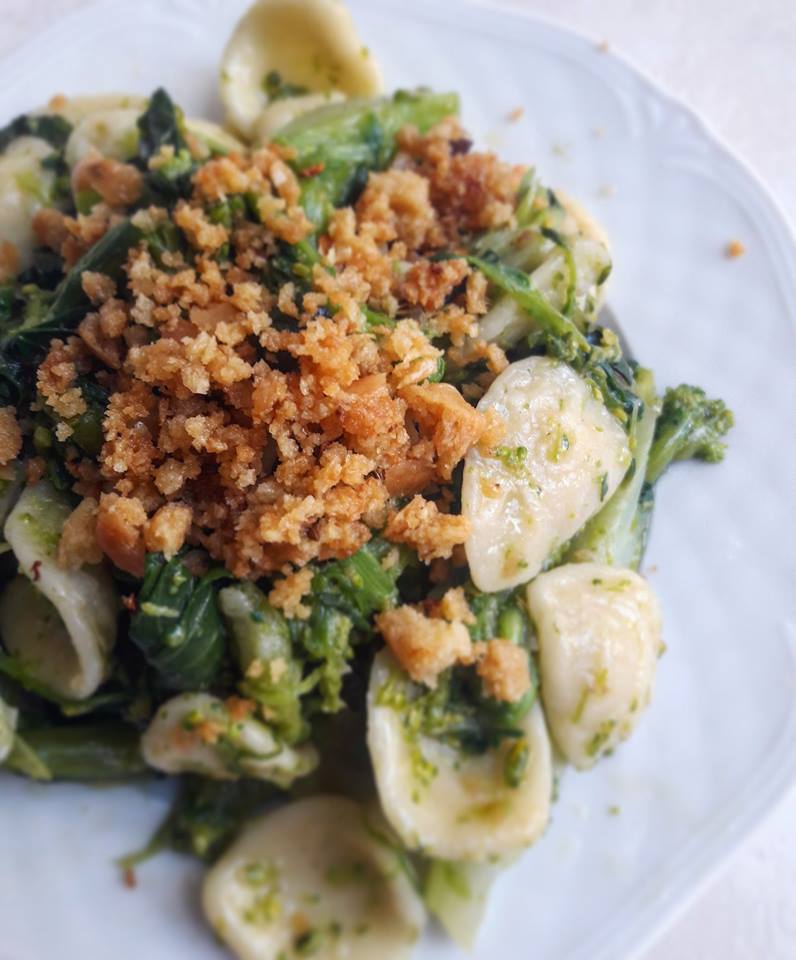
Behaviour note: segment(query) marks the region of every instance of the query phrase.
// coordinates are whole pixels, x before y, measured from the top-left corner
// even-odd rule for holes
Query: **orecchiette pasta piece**
[[[552,785],[551,750],[540,705],[534,704],[521,723],[527,762],[518,783],[511,784],[506,772],[516,741],[505,740],[501,745],[478,755],[469,755],[406,727],[404,710],[383,693],[393,684],[403,684],[405,676],[388,650],[380,652],[373,663],[368,694],[368,744],[384,815],[407,846],[436,858],[455,861],[483,860],[508,854],[531,844],[542,832],[548,820]]]
[[[4,762],[13,748],[17,721],[18,711],[6,703],[0,697],[0,765]]]
[[[14,140],[0,157],[0,246],[8,242],[15,247],[18,255],[19,269],[23,270],[29,267],[35,242],[32,227],[32,218],[37,209],[50,203],[55,177],[54,173],[42,167],[41,161],[53,153],[53,148],[45,141],[37,137],[23,136]]]
[[[219,698],[203,693],[186,693],[174,697],[161,706],[142,738],[141,747],[145,761],[152,767],[166,773],[196,773],[216,779],[236,779],[243,776],[266,780],[286,789],[295,780],[311,772],[317,764],[317,753],[311,745],[292,748],[280,742],[269,727],[249,712],[245,700],[230,706]]]
[[[314,93],[288,97],[275,101],[264,108],[258,117],[253,128],[253,138],[256,143],[268,143],[278,131],[303,114],[330,103],[343,102],[344,96],[335,90],[328,93]]]
[[[547,357],[530,357],[512,364],[496,379],[477,406],[480,411],[495,410],[507,427],[500,446],[488,454],[472,448],[466,457],[462,491],[462,513],[470,520],[471,532],[465,546],[471,576],[478,589],[492,593],[534,578],[553,551],[570,539],[616,490],[631,461],[626,433],[588,384],[567,365]]]
[[[649,584],[634,571],[593,563],[567,564],[540,575],[527,589],[527,604],[537,631],[543,703],[552,737],[566,759],[579,769],[586,769],[630,734],[651,697],[657,660],[661,649],[661,622],[659,604]]]
[[[5,646],[41,684],[59,696],[78,700],[88,698],[106,678],[109,657],[116,635],[118,604],[112,579],[103,565],[87,566],[74,570],[63,569],[56,561],[56,550],[64,523],[71,511],[70,504],[45,481],[24,490],[5,521],[4,534],[19,563],[20,576],[9,584],[0,598],[0,633]]]
[[[146,108],[146,100],[140,105],[124,108],[119,107],[88,112],[78,121],[69,137],[65,150],[66,161],[72,167],[94,150],[106,157],[119,160],[128,160],[135,156],[138,148],[140,132],[136,123]],[[194,136],[201,153],[212,154],[224,154],[245,149],[240,141],[215,123],[206,120],[185,119],[185,132]]]
[[[92,114],[118,110],[131,110],[140,114],[146,109],[147,98],[139,95],[118,93],[114,94],[84,95],[79,96],[55,98],[52,102],[36,110],[35,114],[57,114],[63,117],[74,126],[79,124],[83,119]]]
[[[73,167],[93,151],[99,152],[102,156],[118,160],[127,160],[133,157],[137,152],[139,137],[137,122],[143,111],[145,107],[115,107],[86,113],[75,125],[67,141],[65,149],[65,158],[68,165]]]
[[[248,139],[253,136],[257,119],[269,103],[265,80],[267,76],[277,74],[295,90],[307,93],[326,93],[336,90],[348,96],[374,96],[382,90],[381,74],[377,64],[359,38],[349,11],[339,0],[258,0],[240,21],[228,43],[222,59],[220,90],[229,123]]]
[[[221,939],[242,960],[292,960],[311,955],[333,960],[408,960],[425,921],[423,907],[399,861],[383,826],[354,801],[334,796],[319,796],[291,803],[249,824],[232,846],[207,874],[203,892],[203,907],[208,920]]]

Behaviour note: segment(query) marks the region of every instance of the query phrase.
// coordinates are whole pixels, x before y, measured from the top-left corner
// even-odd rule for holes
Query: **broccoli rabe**
[[[233,653],[244,679],[241,685],[241,692],[266,708],[269,723],[286,743],[295,744],[308,736],[309,727],[302,714],[301,696],[308,689],[303,677],[303,664],[294,654],[289,627],[285,617],[269,603],[264,594],[252,583],[238,582],[221,590],[219,597],[219,605],[230,634]]]
[[[723,459],[726,448],[723,438],[734,424],[734,416],[721,399],[710,400],[702,388],[684,384],[666,391],[658,420],[646,470],[646,482],[654,485],[672,461],[695,459],[716,463]]]
[[[162,554],[147,554],[144,580],[137,598],[137,609],[130,622],[130,638],[138,647],[169,689],[180,690],[194,690],[206,688],[217,675],[225,650],[226,631],[218,609],[216,590],[217,580],[230,576],[222,569],[213,570],[201,577],[194,576],[177,556],[167,562]]]
[[[647,465],[660,406],[652,373],[645,369],[637,369],[635,376],[636,388],[643,403],[642,410],[632,426],[630,439],[634,459],[620,486],[608,502],[573,539],[562,557],[562,562],[591,561],[638,569],[646,540],[650,510],[645,506],[652,502],[648,496],[642,509],[642,496]]]

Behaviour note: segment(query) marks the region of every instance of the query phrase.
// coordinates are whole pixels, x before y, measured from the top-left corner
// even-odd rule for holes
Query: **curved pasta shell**
[[[89,112],[76,123],[67,141],[65,152],[65,158],[68,165],[72,168],[94,150],[106,157],[119,160],[131,159],[137,152],[139,136],[137,121],[144,108],[129,108],[113,108]]]
[[[538,839],[547,824],[552,790],[552,770],[551,751],[541,707],[535,703],[521,724],[529,747],[529,760],[522,780],[517,788],[506,785],[504,769],[509,742],[479,755],[466,755],[439,741],[421,735],[416,743],[408,737],[401,709],[379,703],[379,693],[387,682],[403,674],[390,652],[385,650],[376,655],[372,669],[368,695],[368,743],[383,812],[406,846],[440,859],[459,861],[478,860],[502,856],[521,849]],[[430,776],[419,776],[417,749],[421,751],[424,769],[437,771]]]
[[[626,433],[588,384],[564,363],[544,357],[530,357],[512,364],[496,379],[477,406],[480,411],[495,410],[508,428],[501,442],[503,456],[485,455],[474,447],[467,453],[462,486],[462,511],[472,526],[465,547],[471,576],[478,589],[492,593],[533,579],[552,552],[571,538],[614,492],[631,462]]]
[[[37,209],[49,204],[55,178],[53,173],[42,168],[41,161],[55,151],[46,141],[35,137],[26,136],[15,139],[0,157],[0,244],[9,243],[15,247],[19,256],[20,271],[30,267],[35,241],[32,226],[32,218]]]
[[[85,118],[91,114],[117,110],[135,110],[139,116],[146,108],[148,100],[145,96],[119,93],[112,94],[86,95],[58,98],[53,102],[36,110],[35,114],[57,114],[63,117],[73,125],[77,125]]]
[[[309,773],[317,764],[317,755],[313,747],[308,745],[293,749],[281,743],[268,726],[250,715],[234,720],[222,700],[207,693],[186,693],[174,697],[160,707],[142,738],[141,745],[143,758],[152,767],[168,774],[195,773],[217,779],[237,779],[243,776],[266,780],[286,789],[296,779]]]
[[[634,571],[595,563],[566,564],[540,575],[527,589],[527,602],[538,637],[542,697],[551,734],[564,756],[580,770],[589,767],[631,733],[651,698],[657,661],[661,646],[661,619],[658,601],[648,583]]]
[[[241,960],[277,960],[282,957],[314,955],[330,960],[408,960],[426,918],[420,901],[378,821],[369,820],[364,809],[353,801],[337,796],[320,796],[289,804],[250,823],[206,877],[203,892],[204,913],[219,936]]]
[[[0,600],[0,630],[5,647],[22,662],[41,683],[63,698],[82,700],[92,695],[106,677],[109,655],[115,641],[118,603],[112,579],[104,566],[85,566],[76,570],[64,570],[57,564],[55,554],[63,525],[71,510],[70,504],[45,481],[24,490],[5,521],[4,534],[18,561],[20,572],[29,582],[20,577],[7,586]]]
[[[276,71],[288,82],[314,93],[327,93],[336,90],[348,96],[374,96],[382,91],[382,80],[378,65],[359,39],[350,13],[340,0],[258,0],[239,22],[224,52],[221,69],[220,90],[229,123],[248,139],[254,134],[256,119],[269,103],[262,83],[269,72]]]

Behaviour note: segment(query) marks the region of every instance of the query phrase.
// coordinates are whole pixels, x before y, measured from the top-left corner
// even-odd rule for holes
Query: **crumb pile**
[[[59,419],[55,435],[68,444],[73,421],[88,408],[80,382],[88,376],[109,392],[101,453],[94,460],[71,448],[68,465],[77,492],[85,498],[71,526],[62,562],[78,564],[103,552],[120,568],[141,576],[146,550],[175,554],[186,543],[203,547],[237,577],[255,578],[354,553],[376,532],[415,549],[424,562],[447,557],[468,534],[466,519],[452,513],[445,487],[470,446],[497,442],[500,427],[470,404],[507,362],[499,348],[477,339],[477,318],[487,310],[485,279],[462,258],[434,259],[435,252],[457,250],[468,234],[510,223],[522,168],[503,164],[490,154],[473,153],[457,122],[449,119],[424,136],[407,127],[390,170],[372,173],[355,206],[335,211],[318,246],[324,261],[277,285],[263,280],[283,244],[299,244],[313,229],[299,203],[301,180],[289,167],[290,153],[273,145],[248,154],[210,159],[194,175],[192,198],[170,211],[153,207],[136,213],[134,222],[149,229],[178,229],[190,252],[164,252],[156,259],[144,243],[129,253],[124,290],[100,274],[84,272],[81,283],[93,306],[73,338],[54,341],[38,372],[38,394]],[[72,177],[104,198],[89,216],[69,218],[50,208],[36,215],[36,237],[73,264],[138,196],[140,176],[135,168],[94,156],[77,166]],[[450,383],[438,382],[444,363],[449,371],[480,361],[481,373],[466,395]],[[221,203],[244,196],[258,223],[239,215],[226,225],[215,215]]]

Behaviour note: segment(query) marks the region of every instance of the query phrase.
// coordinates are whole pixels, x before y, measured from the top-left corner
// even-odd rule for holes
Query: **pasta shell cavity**
[[[556,549],[566,543],[613,494],[632,460],[625,431],[585,381],[564,363],[545,357],[533,357],[511,364],[494,382],[477,406],[480,411],[496,411],[507,427],[499,446],[485,454],[474,447],[466,457],[462,493],[462,513],[470,520],[471,532],[465,546],[471,576],[478,589],[492,593],[533,579]]]
[[[297,779],[311,772],[317,764],[317,753],[311,745],[294,748],[283,745],[269,727],[246,710],[236,710],[217,697],[203,693],[188,693],[174,697],[161,706],[142,739],[142,753],[147,763],[154,768],[169,774],[194,773],[217,779],[236,779],[245,776],[268,781],[286,789]]]
[[[220,90],[229,124],[245,137],[253,137],[256,120],[275,98],[269,94],[267,78],[280,78],[285,84],[278,96],[294,94],[331,94],[336,91],[347,96],[374,96],[382,91],[382,81],[378,65],[359,39],[349,11],[340,0],[258,0],[241,19],[228,43],[222,59]]]
[[[331,960],[408,960],[426,919],[422,905],[381,823],[368,818],[365,810],[351,800],[333,796],[319,796],[292,803],[249,824],[232,846],[207,874],[202,895],[205,914],[218,935],[241,960],[274,960],[315,955]]]
[[[104,566],[87,566],[74,570],[63,569],[56,562],[56,550],[64,523],[71,511],[71,505],[47,483],[43,482],[24,490],[5,522],[4,534],[18,561],[21,575],[10,582],[0,598],[0,633],[5,647],[40,684],[61,697],[80,700],[90,697],[106,677],[110,651],[115,641],[118,603],[112,580]]]
[[[658,655],[661,650],[661,620],[658,602],[648,583],[634,571],[595,563],[566,564],[540,575],[527,589],[527,601],[538,638],[542,696],[547,719],[554,741],[566,759],[579,769],[589,768],[602,756],[631,734],[651,698]]]
[[[547,825],[552,789],[551,750],[540,705],[535,703],[521,723],[528,759],[520,782],[511,786],[506,777],[507,756],[513,745],[510,739],[480,755],[467,755],[438,740],[410,731],[401,708],[381,693],[391,685],[402,682],[404,675],[389,651],[382,651],[374,660],[368,694],[368,743],[382,807],[388,820],[407,847],[447,861],[479,861],[512,853],[534,842]]]

